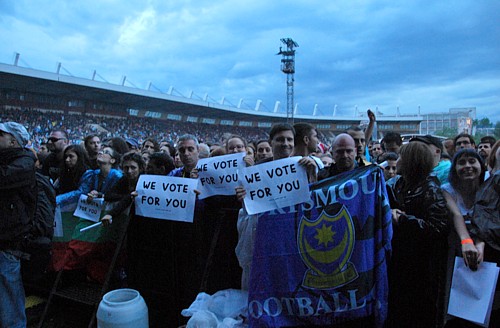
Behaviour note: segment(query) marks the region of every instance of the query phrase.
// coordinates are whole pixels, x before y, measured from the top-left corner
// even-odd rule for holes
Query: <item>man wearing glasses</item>
[[[43,164],[42,173],[50,178],[53,184],[59,177],[60,173],[60,168],[64,162],[63,155],[64,150],[69,143],[68,135],[67,135],[66,131],[57,129],[51,132],[48,139],[47,146],[50,152]]]

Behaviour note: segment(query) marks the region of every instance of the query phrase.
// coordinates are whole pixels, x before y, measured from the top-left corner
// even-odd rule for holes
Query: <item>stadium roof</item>
[[[61,74],[53,73],[0,63],[0,89],[17,91],[21,93],[27,93],[42,94],[57,97],[68,100],[80,100],[93,102],[119,104],[126,108],[181,115],[216,118],[231,120],[249,120],[254,121],[262,119],[273,122],[282,121],[287,118],[285,113],[274,113],[233,107],[214,102],[199,100],[155,91],[136,88]],[[362,113],[358,116],[345,117],[329,116],[295,115],[295,120],[306,121],[313,123],[329,123],[333,121],[356,122],[367,119],[366,114]],[[422,116],[378,116],[376,121],[391,122],[422,122]]]

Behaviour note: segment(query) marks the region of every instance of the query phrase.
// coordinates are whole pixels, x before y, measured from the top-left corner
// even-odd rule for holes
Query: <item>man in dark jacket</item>
[[[23,125],[13,122],[0,123],[0,252],[0,327],[26,327],[24,287],[22,283],[20,258],[21,254],[21,243],[29,228],[29,224],[33,218],[36,204],[35,158],[32,152],[24,148],[29,140],[29,135]]]

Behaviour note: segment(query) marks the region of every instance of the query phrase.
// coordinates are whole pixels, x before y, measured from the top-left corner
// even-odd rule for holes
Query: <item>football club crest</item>
[[[354,248],[355,236],[355,232],[352,219],[346,207],[342,205],[340,210],[335,213],[329,213],[329,211],[333,212],[340,207],[338,204],[332,204],[323,209],[318,217],[314,220],[307,219],[305,216],[302,216],[299,226],[298,238],[297,242],[301,257],[303,261],[308,268],[304,276],[302,285],[307,288],[322,289],[332,289],[346,284],[356,279],[358,276],[356,269],[350,260]]]

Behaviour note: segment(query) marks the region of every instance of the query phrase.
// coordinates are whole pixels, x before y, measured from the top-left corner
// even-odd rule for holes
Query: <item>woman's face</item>
[[[246,149],[247,155],[253,158],[255,158],[255,153],[253,148],[251,147],[246,147]]]
[[[259,160],[260,160],[271,157],[273,156],[272,149],[269,143],[267,142],[262,142],[257,145],[257,152],[256,159]]]
[[[97,159],[98,163],[105,164],[111,164],[112,160],[113,162],[112,152],[113,152],[112,148],[108,147],[105,147],[99,151]]]
[[[183,165],[178,152],[176,152],[174,159],[174,163],[175,167],[179,168],[180,167]]]
[[[78,159],[78,156],[74,151],[70,150],[66,152],[64,156],[64,160],[66,167],[71,169],[75,167],[77,163]]]
[[[139,167],[138,163],[132,160],[128,160],[128,161],[123,162],[122,169],[125,176],[130,180],[137,180],[140,174]]]
[[[481,173],[481,166],[479,161],[474,157],[465,156],[461,156],[457,161],[455,169],[458,176],[460,180],[474,180],[478,179]]]
[[[385,180],[388,180],[396,176],[397,170],[397,161],[395,160],[388,160],[387,162],[387,166],[384,167],[384,174]]]
[[[227,153],[230,154],[242,152],[244,152],[246,151],[244,143],[240,138],[232,138],[227,141]]]

